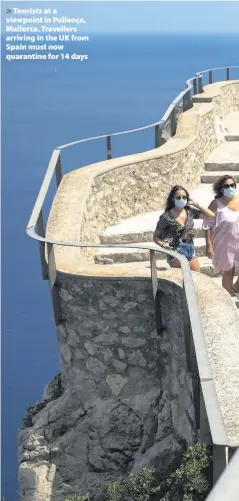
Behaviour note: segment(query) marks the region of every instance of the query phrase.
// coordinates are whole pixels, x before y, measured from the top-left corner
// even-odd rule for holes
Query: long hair
[[[229,175],[225,175],[221,177],[220,176],[219,180],[214,183],[213,187],[213,191],[215,195],[215,199],[217,199],[223,196],[223,186],[226,180],[232,179],[232,180],[235,184],[236,185],[235,179],[231,176]]]
[[[174,197],[175,193],[179,190],[183,190],[185,193],[187,197],[187,204],[189,200],[189,194],[187,190],[183,187],[179,185],[175,185],[171,190],[167,198],[166,204],[165,206],[165,210],[166,212],[173,208],[175,206],[174,201]]]

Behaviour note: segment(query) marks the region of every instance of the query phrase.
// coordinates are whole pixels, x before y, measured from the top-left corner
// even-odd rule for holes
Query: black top
[[[154,233],[154,238],[157,238],[162,241],[169,243],[169,245],[175,248],[179,245],[182,239],[189,238],[193,238],[194,234],[193,230],[194,228],[194,224],[193,220],[200,218],[201,211],[195,208],[188,206],[185,209],[187,213],[187,217],[184,225],[179,224],[173,215],[170,211],[167,211],[161,215],[157,224],[156,229]]]

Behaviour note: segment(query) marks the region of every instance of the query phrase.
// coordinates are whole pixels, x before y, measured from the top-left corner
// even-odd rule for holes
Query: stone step
[[[192,102],[195,103],[208,103],[212,102],[212,97],[205,95],[205,96],[202,94],[198,94],[200,95],[194,95],[192,98]]]
[[[215,271],[211,261],[205,256],[203,256],[198,258],[201,270],[201,274],[202,273],[210,277],[218,277],[221,276],[217,273]],[[141,268],[143,269],[150,270],[150,266],[149,259],[145,261],[130,263],[128,263],[128,265],[131,269],[132,270],[137,269],[138,272]],[[160,259],[158,253],[157,256],[157,270],[162,272],[167,270],[170,268],[168,263],[166,259]],[[124,263],[120,264],[114,264],[110,265],[105,263],[107,267],[107,264],[110,268],[114,269],[114,266],[117,266],[117,274],[119,271],[119,267],[122,266],[122,273],[123,273],[125,269],[125,265]]]
[[[208,171],[225,171],[223,170],[239,171],[239,142],[233,141],[235,142],[225,142],[222,144],[212,152],[210,154],[207,159],[205,163],[205,170]]]
[[[232,142],[236,141],[239,141],[239,133],[237,134],[229,134],[225,135],[226,142],[227,141],[229,142],[234,141]]]
[[[147,249],[129,248],[123,248],[111,248],[99,249],[98,253],[95,256],[95,263],[98,264],[128,263],[132,262],[145,261],[149,258],[149,252]],[[194,240],[197,256],[204,256],[206,251],[205,240],[204,238],[197,238]],[[152,242],[142,242],[138,244],[140,244],[149,247],[153,245],[157,251],[158,246]],[[164,259],[166,254],[159,252],[157,253],[158,259]]]
[[[115,244],[138,243],[152,242],[153,236],[158,220],[160,216],[163,212],[163,210],[158,210],[160,211],[156,211],[138,215],[126,220],[121,221],[119,224],[108,228],[100,238],[101,244]],[[202,220],[194,220],[194,231],[195,237],[204,237],[204,231],[202,227]],[[208,205],[214,196],[210,193],[206,205]]]
[[[204,171],[201,175],[201,182],[204,183],[215,183],[223,174],[223,172],[221,171]],[[239,183],[239,171],[228,171],[225,173],[233,177],[237,183],[238,181]]]

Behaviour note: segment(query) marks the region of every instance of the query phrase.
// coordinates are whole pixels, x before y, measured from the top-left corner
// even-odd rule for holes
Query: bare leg
[[[233,288],[236,293],[239,293],[239,277],[238,277],[236,282],[233,284]]]
[[[172,268],[181,268],[181,265],[178,259],[174,258],[176,259],[174,259],[169,262],[169,266]]]
[[[194,259],[189,262],[191,270],[196,272],[200,272],[200,266],[199,262],[197,258]]]
[[[198,259],[197,258],[192,260],[189,263],[190,267],[192,271],[200,272],[200,267]],[[181,265],[179,261],[175,258],[174,260],[170,261],[169,265],[170,265],[171,268],[181,268]]]
[[[232,293],[233,279],[235,271],[235,267],[234,267],[230,270],[228,270],[223,272],[222,281],[222,285],[230,294]]]

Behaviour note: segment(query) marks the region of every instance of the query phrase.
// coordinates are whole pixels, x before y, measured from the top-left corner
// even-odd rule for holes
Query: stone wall
[[[164,205],[167,193],[174,184],[183,184],[189,191],[199,183],[201,173],[204,169],[204,162],[208,155],[217,145],[216,118],[222,117],[239,108],[239,81],[221,83],[215,90],[210,102],[195,102],[193,108],[179,116],[176,135],[159,148],[139,154],[119,158],[84,167],[68,174],[64,177],[53,204],[47,227],[47,236],[56,240],[75,242],[98,243],[100,236],[107,227],[117,223],[122,219],[145,212],[159,209]],[[58,248],[56,250],[56,258],[59,269],[74,271],[77,261],[85,257],[93,256],[94,250],[82,250],[75,248]]]
[[[223,117],[234,111],[238,111],[239,109],[239,85],[238,83],[230,86],[230,91],[228,91],[228,87],[224,85],[221,89],[221,95],[219,92],[219,95],[213,98],[214,112],[216,116]]]
[[[185,327],[183,315],[178,317],[178,310],[183,311],[183,292],[182,287],[166,280],[161,280],[156,310],[161,309],[164,326],[164,332],[160,335],[155,326],[155,303],[152,296],[152,288],[150,279],[89,279],[71,276],[58,275],[64,323],[57,331],[62,372],[61,385],[62,394],[51,392],[51,400],[46,398],[32,410],[20,435],[20,480],[22,492],[30,501],[64,501],[67,494],[100,494],[103,485],[118,479],[128,471],[135,471],[145,465],[155,466],[162,471],[170,467],[180,454],[185,444],[195,440],[195,423],[191,381],[187,373],[184,334]],[[39,477],[43,484],[42,492],[39,486]]]

